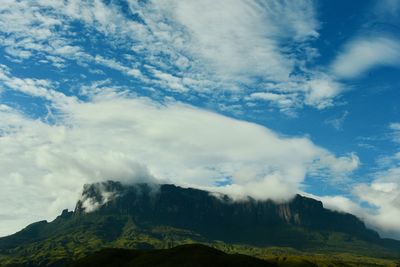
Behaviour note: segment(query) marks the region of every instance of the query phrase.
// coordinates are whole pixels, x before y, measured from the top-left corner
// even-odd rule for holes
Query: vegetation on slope
[[[376,233],[365,228],[362,222],[352,215],[340,214],[325,210],[319,202],[298,196],[292,203],[278,205],[272,202],[258,203],[252,200],[240,203],[233,203],[223,198],[216,198],[203,191],[169,186],[162,187],[158,193],[146,193],[146,188],[130,187],[126,188],[117,183],[109,183],[111,190],[117,189],[118,197],[101,206],[96,212],[85,213],[81,201],[74,212],[65,211],[52,222],[44,221],[32,224],[16,234],[0,239],[0,266],[14,264],[31,264],[31,266],[57,266],[71,260],[76,260],[104,248],[143,249],[168,249],[179,245],[196,243],[205,244],[231,254],[238,253],[254,256],[278,263],[305,261],[321,264],[326,262],[334,266],[344,266],[344,262],[366,266],[383,266],[394,265],[395,259],[400,259],[400,245],[398,241],[381,239]],[[101,192],[97,192],[95,187],[88,186],[86,190],[86,196],[101,200]],[[332,219],[338,226],[324,222]]]

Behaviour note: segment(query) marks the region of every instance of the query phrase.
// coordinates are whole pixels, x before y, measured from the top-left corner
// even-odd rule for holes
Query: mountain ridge
[[[133,186],[123,186],[120,182],[108,181],[104,183],[86,185],[81,197],[86,201],[95,199],[92,203],[101,203],[93,212],[106,214],[115,212],[133,214],[142,221],[146,220],[163,224],[172,224],[171,226],[194,228],[200,226],[195,224],[219,224],[224,223],[228,227],[236,227],[243,228],[246,223],[254,227],[258,226],[263,227],[267,226],[271,227],[278,224],[283,224],[295,226],[312,227],[320,229],[326,229],[363,235],[367,238],[379,238],[379,234],[374,231],[366,228],[365,224],[355,216],[348,213],[332,211],[324,208],[322,202],[314,199],[302,196],[298,194],[289,202],[277,203],[271,200],[260,201],[250,198],[244,201],[235,201],[225,194],[216,196],[207,191],[191,188],[184,188],[170,184],[154,186],[147,184],[137,184]],[[79,200],[73,213],[78,214],[86,213],[82,200]],[[347,224],[342,228],[343,220]],[[319,217],[314,216],[316,213]]]
[[[138,249],[170,248],[178,245],[196,243],[207,244],[227,252],[240,252],[251,255],[262,255],[271,247],[292,248],[299,251],[329,253],[352,253],[377,257],[400,258],[400,242],[395,240],[381,239],[375,231],[368,229],[362,221],[353,215],[325,209],[320,201],[297,195],[288,203],[276,203],[270,200],[260,201],[250,198],[244,201],[234,201],[225,195],[214,195],[209,192],[197,189],[180,187],[173,185],[152,185],[146,184],[124,185],[118,182],[109,181],[85,186],[81,197],[73,211],[64,210],[53,222],[42,221],[34,223],[14,234],[0,239],[0,264],[2,259],[6,262],[14,262],[11,258],[20,259],[21,262],[35,262],[36,266],[53,266],[57,262],[78,259],[99,249],[107,247]]]

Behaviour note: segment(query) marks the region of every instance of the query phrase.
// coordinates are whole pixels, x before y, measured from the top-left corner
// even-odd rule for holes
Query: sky
[[[65,208],[73,209],[84,184],[109,180],[131,183],[143,182],[168,183],[226,193],[239,200],[247,196],[260,200],[289,201],[297,192],[321,200],[326,208],[355,214],[383,236],[400,239],[400,61],[400,0],[311,1],[257,0],[63,0],[2,0],[0,7],[0,236],[11,234],[38,220],[52,220]]]

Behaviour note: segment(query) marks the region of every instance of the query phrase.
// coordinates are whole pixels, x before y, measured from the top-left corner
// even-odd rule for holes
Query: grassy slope
[[[191,231],[162,226],[137,227],[129,217],[122,216],[118,217],[87,216],[63,221],[62,219],[38,228],[37,230],[17,235],[14,241],[19,242],[34,237],[38,241],[9,249],[3,250],[0,254],[0,266],[13,263],[32,262],[35,266],[40,265],[44,266],[65,261],[65,259],[78,259],[104,247],[125,248],[155,248],[159,249],[172,247],[183,244],[198,243],[207,244],[228,253],[239,253],[249,255],[279,263],[279,266],[290,266],[291,262],[298,266],[306,262],[319,264],[316,266],[395,266],[395,256],[381,247],[369,244],[355,239],[349,240],[347,235],[339,233],[325,233],[307,232],[303,229],[292,229],[292,231],[303,231],[305,239],[299,241],[307,243],[309,247],[301,251],[285,247],[274,248],[256,247],[243,244],[232,245],[217,241],[210,241]],[[373,257],[387,257],[382,259]]]

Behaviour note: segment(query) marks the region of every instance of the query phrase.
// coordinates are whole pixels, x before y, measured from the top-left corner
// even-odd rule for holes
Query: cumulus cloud
[[[346,79],[359,77],[370,69],[380,66],[385,66],[400,67],[400,44],[399,40],[387,37],[361,37],[356,39],[355,39],[346,44],[342,52],[336,58],[331,67],[332,71],[337,77]]]
[[[380,174],[383,176],[375,180],[369,184],[361,184],[356,186],[353,193],[360,200],[370,204],[376,208],[370,213],[364,215],[369,223],[382,232],[386,236],[393,236],[400,237],[400,230],[398,222],[398,219],[400,215],[400,183],[399,179],[400,175],[400,168],[392,168]]]
[[[375,207],[375,212],[367,216],[370,223],[379,229],[382,229],[387,236],[395,235],[396,237],[400,238],[400,227],[397,221],[400,215],[400,152],[397,152],[388,157],[384,157],[380,162],[382,169],[378,172],[374,174],[374,178],[372,182],[357,185],[354,189],[354,195],[362,201],[366,202]],[[391,123],[388,128],[392,133],[392,141],[397,144],[399,143],[400,129],[400,123]]]
[[[315,197],[324,202],[324,206],[330,209],[354,214],[366,222],[367,225],[380,232],[381,236],[392,238],[400,238],[400,228],[398,223],[398,219],[400,215],[400,167],[394,167],[375,175],[375,179],[370,183],[366,183],[358,184],[353,188],[349,197],[339,196],[331,196]]]
[[[397,222],[400,217],[400,152],[397,152],[393,155],[384,157],[379,159],[379,165],[381,165],[381,170],[373,174],[372,182],[355,184],[351,190],[349,197],[341,196],[328,196],[316,197],[324,202],[325,206],[331,209],[341,211],[348,212],[356,215],[362,219],[371,227],[377,230],[385,237],[400,238],[400,224]],[[392,123],[389,127],[393,134],[393,141],[397,143],[400,130],[398,123]]]

